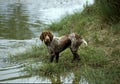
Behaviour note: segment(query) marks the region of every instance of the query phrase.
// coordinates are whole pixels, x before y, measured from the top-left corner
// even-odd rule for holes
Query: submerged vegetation
[[[89,6],[85,6],[85,9],[81,12],[76,12],[72,15],[68,15],[64,17],[59,21],[58,22],[54,22],[48,26],[47,30],[48,29],[51,31],[57,32],[59,36],[60,35],[67,34],[67,33],[76,32],[83,36],[87,41],[88,43],[88,48],[83,45],[80,46],[79,53],[81,58],[80,62],[71,63],[72,55],[72,53],[70,53],[69,49],[66,50],[60,54],[60,58],[59,63],[49,63],[49,55],[47,52],[46,46],[44,45],[38,46],[34,45],[30,51],[30,49],[23,53],[18,54],[15,56],[10,56],[10,60],[13,62],[21,62],[27,60],[26,64],[24,64],[24,71],[31,75],[37,75],[50,78],[52,81],[52,78],[56,77],[60,80],[60,76],[64,76],[69,73],[73,73],[74,75],[73,83],[80,83],[81,78],[83,78],[90,84],[119,84],[120,82],[120,37],[119,39],[120,33],[120,14],[119,14],[114,17],[112,17],[112,13],[109,17],[109,12],[107,12],[107,6],[105,9],[100,7],[103,7],[103,2],[99,2],[96,0],[94,5]],[[103,0],[105,1],[114,1],[112,0]],[[116,7],[117,9],[117,5],[116,5],[112,7]],[[119,3],[119,0],[115,0],[116,2],[118,1]],[[119,18],[116,19],[116,17],[119,17]],[[111,20],[111,18],[113,19],[115,20]],[[61,82],[60,81],[56,81],[59,82]],[[102,12],[105,11],[106,11],[106,12]]]

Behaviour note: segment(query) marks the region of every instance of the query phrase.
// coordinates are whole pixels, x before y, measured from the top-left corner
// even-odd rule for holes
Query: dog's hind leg
[[[74,47],[70,48],[71,51],[73,55],[72,63],[73,62],[77,59],[79,61],[80,60],[80,56],[79,56],[78,52],[77,52],[79,47],[73,48]]]

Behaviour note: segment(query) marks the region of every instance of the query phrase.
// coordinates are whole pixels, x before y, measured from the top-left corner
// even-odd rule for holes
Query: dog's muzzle
[[[50,42],[50,39],[48,35],[45,37],[44,43],[45,42],[46,43]]]

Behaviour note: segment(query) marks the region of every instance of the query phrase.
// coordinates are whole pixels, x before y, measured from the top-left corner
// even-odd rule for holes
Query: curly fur
[[[73,59],[72,62],[77,59],[78,60],[80,60],[80,57],[78,53],[77,52],[79,48],[79,45],[80,47],[81,43],[85,43],[87,46],[87,43],[81,36],[76,33],[73,33],[59,37],[52,36],[54,35],[52,33],[48,31],[44,31],[40,36],[41,41],[43,41],[47,47],[49,52],[51,56],[50,57],[50,62],[53,62],[55,56],[56,60],[57,63],[59,59],[59,53],[63,51],[67,48],[71,48],[70,49],[73,55]]]

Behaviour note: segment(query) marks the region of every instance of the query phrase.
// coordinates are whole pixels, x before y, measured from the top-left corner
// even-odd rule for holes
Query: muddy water
[[[43,83],[49,83],[53,82],[49,79],[36,76],[32,77],[21,72],[21,71],[24,67],[23,68],[24,61],[23,63],[13,64],[8,63],[5,61],[4,61],[8,56],[10,54],[14,54],[17,52],[23,52],[33,44],[40,44],[40,41],[37,40],[40,32],[44,25],[50,24],[52,22],[60,19],[60,17],[66,14],[71,14],[75,11],[79,10],[80,12],[83,8],[83,4],[85,4],[86,0],[44,0],[0,0],[0,83],[4,82],[5,83],[13,83],[17,82],[18,83],[38,83],[36,82]],[[65,83],[71,83],[74,78],[74,74],[71,73],[65,78],[60,77],[60,80]],[[88,3],[92,4],[93,2],[93,0],[88,0]],[[83,84],[84,84],[88,83],[83,79],[80,81],[83,81]]]

